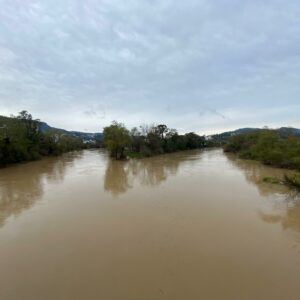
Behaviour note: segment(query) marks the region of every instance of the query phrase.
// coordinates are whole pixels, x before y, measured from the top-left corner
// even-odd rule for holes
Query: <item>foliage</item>
[[[282,182],[279,178],[275,177],[264,177],[263,180],[263,182],[267,183],[276,184],[281,184]]]
[[[260,161],[266,164],[284,168],[288,168],[300,170],[300,138],[292,134],[282,134],[282,132],[275,130],[264,129],[262,130],[258,130],[242,134],[236,135],[230,138],[228,142],[225,146],[223,151],[238,153],[241,158],[251,159]]]
[[[31,114],[26,111],[21,111],[18,116],[6,117],[0,116],[0,166],[4,166],[8,164],[32,160],[34,160],[46,155],[57,155],[65,152],[83,148],[84,146],[81,140],[77,138],[63,134],[59,131],[53,130],[43,134],[40,129],[40,121],[37,119],[33,119]]]
[[[118,159],[127,157],[137,158],[172,152],[182,150],[201,148],[205,146],[205,138],[192,132],[184,135],[179,135],[175,129],[169,129],[166,125],[162,124],[156,126],[154,125],[143,125],[138,128],[134,126],[129,132],[122,123],[113,122],[111,126],[104,128],[104,144],[109,150],[112,156]]]
[[[104,128],[104,145],[107,147],[111,154],[111,156],[117,159],[123,159],[125,156],[125,151],[126,147],[130,146],[131,142],[131,140],[129,132],[122,123],[119,123],[115,121],[109,126]]]
[[[284,178],[284,183],[296,189],[300,190],[300,174],[296,174],[291,176],[285,175]]]

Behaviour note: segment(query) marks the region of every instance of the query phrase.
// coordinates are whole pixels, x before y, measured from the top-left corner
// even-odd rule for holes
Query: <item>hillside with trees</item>
[[[208,144],[216,146],[224,146],[230,139],[232,137],[242,134],[249,133],[262,130],[263,129],[255,128],[240,128],[233,131],[228,131],[221,133],[211,135],[207,136],[207,138]],[[291,127],[282,127],[277,129],[276,128],[276,132],[280,134],[280,136],[288,136],[290,135],[300,137],[300,129],[295,128]],[[268,128],[263,128],[266,129]]]
[[[0,166],[5,166],[9,164],[33,160],[39,159],[44,156],[53,155],[57,155],[66,152],[85,148],[86,146],[81,139],[67,134],[60,130],[52,129],[45,132],[42,131],[40,126],[41,122],[37,119],[33,119],[31,114],[26,111],[22,111],[16,116],[8,117],[0,116]]]

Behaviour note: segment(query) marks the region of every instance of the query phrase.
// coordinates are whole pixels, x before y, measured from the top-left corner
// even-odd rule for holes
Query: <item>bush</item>
[[[299,190],[300,190],[300,174],[296,174],[292,176],[289,176],[285,175],[284,178],[284,182],[288,185]]]
[[[297,156],[298,157],[294,157],[290,160],[292,161],[290,162],[293,167],[294,168],[300,170],[300,155],[299,157]]]
[[[257,160],[269,165],[300,170],[300,138],[298,137],[282,135],[276,130],[268,130],[258,130],[253,132],[240,134],[232,137],[224,147],[224,151],[237,153],[242,158]]]
[[[47,155],[56,155],[68,151],[84,148],[84,144],[80,139],[70,136],[65,135],[62,131],[54,130],[43,134],[40,130],[40,124],[39,120],[33,120],[31,115],[27,111],[22,111],[18,116],[9,118],[0,116],[0,127],[3,131],[0,131],[0,166],[4,166],[8,164],[39,159],[41,157]]]

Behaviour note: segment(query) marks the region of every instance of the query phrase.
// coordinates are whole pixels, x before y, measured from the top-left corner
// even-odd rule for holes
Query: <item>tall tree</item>
[[[104,145],[107,147],[111,154],[111,156],[116,158],[117,159],[121,159],[125,157],[125,149],[130,146],[131,142],[130,134],[129,132],[122,123],[119,123],[115,121],[113,121],[113,123],[109,126],[104,128]]]
[[[164,139],[165,135],[168,131],[168,127],[166,125],[162,124],[161,124],[156,127],[159,134],[162,140]]]

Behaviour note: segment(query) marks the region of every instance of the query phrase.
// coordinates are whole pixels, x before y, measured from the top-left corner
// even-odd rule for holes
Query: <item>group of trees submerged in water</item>
[[[44,156],[57,155],[70,151],[83,149],[92,146],[105,146],[111,152],[111,156],[117,159],[123,159],[127,157],[143,157],[172,152],[181,150],[192,149],[204,147],[205,143],[205,137],[191,132],[184,135],[179,135],[175,129],[169,129],[166,125],[150,126],[142,125],[139,129],[135,127],[130,132],[122,123],[114,122],[109,126],[104,128],[104,138],[103,143],[89,144],[84,143],[82,139],[66,134],[62,131],[53,129],[46,132],[42,131],[40,126],[41,122],[37,119],[33,119],[32,115],[26,111],[22,111],[16,116],[6,117],[0,116],[0,166],[19,162],[35,160]]]
[[[110,152],[112,157],[116,159],[123,159],[127,157],[143,157],[172,152],[205,147],[206,144],[204,136],[200,136],[193,132],[182,135],[178,134],[177,130],[168,128],[165,124],[157,125],[150,125],[152,126],[144,125],[139,128],[135,127],[129,131],[122,123],[114,122],[109,126],[104,128],[103,135],[104,133],[104,145]]]
[[[174,129],[168,128],[165,124],[157,125],[143,125],[138,128],[136,127],[129,130],[121,123],[115,121],[109,126],[104,128],[104,137],[102,145],[106,147],[110,152],[111,156],[116,159],[134,158],[138,158],[184,150],[216,146],[222,146],[226,152],[233,152],[238,154],[241,158],[257,160],[265,164],[283,168],[294,169],[300,171],[300,137],[288,131],[284,131],[267,129],[260,129],[234,135],[225,140],[212,140],[192,132],[181,135]],[[38,159],[43,156],[58,155],[65,152],[87,148],[89,146],[84,143],[82,139],[66,134],[58,130],[51,130],[46,132],[42,132],[39,119],[33,119],[31,114],[26,111],[22,111],[17,116],[7,117],[0,117],[0,166],[4,166],[8,164]],[[300,174],[293,177],[286,177],[285,182],[296,187],[300,188]]]
[[[225,152],[232,152],[237,153],[242,158],[256,160],[263,162],[265,164],[283,168],[287,168],[300,170],[300,138],[288,132],[283,133],[277,130],[263,129],[237,135],[230,138],[224,146]]]
[[[224,152],[230,152],[237,153],[240,158],[255,160],[259,161],[267,165],[275,166],[276,167],[292,169],[300,171],[300,138],[291,132],[287,131],[264,129],[260,129],[254,131],[237,135],[230,138],[224,146]],[[280,183],[280,182],[300,189],[300,175],[296,174],[293,176],[286,176],[282,179],[272,178],[266,178],[266,182]]]
[[[84,143],[79,139],[62,133],[62,132],[54,130],[47,132],[42,132],[40,129],[40,121],[37,119],[33,119],[31,114],[26,111],[22,111],[17,116],[7,117],[0,117],[0,166],[4,166],[8,164],[39,159],[43,156],[54,155],[58,155],[65,152],[81,149],[85,147]]]

